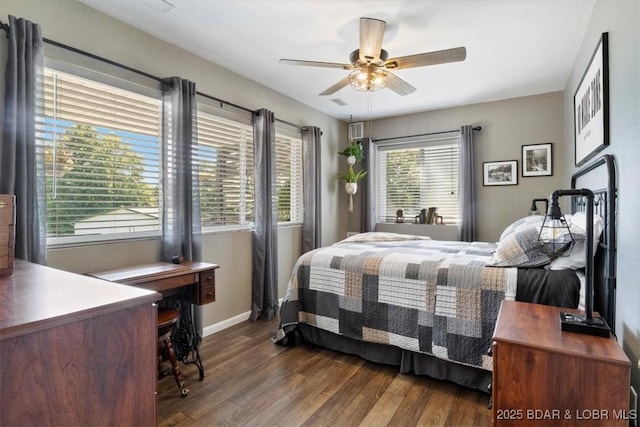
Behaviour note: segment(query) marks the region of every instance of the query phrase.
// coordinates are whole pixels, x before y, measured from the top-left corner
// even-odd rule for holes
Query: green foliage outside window
[[[125,207],[138,208],[158,206],[158,186],[145,182],[143,174],[144,170],[143,159],[141,155],[132,150],[131,146],[116,136],[99,134],[91,125],[75,124],[55,144],[47,145],[45,149],[47,213],[48,234],[54,236],[73,235],[75,222]]]

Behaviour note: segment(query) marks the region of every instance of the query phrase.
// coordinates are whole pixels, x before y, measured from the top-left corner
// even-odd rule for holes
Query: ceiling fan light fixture
[[[466,57],[466,47],[461,47],[421,53],[388,59],[389,54],[382,46],[386,22],[375,18],[361,17],[360,22],[360,46],[349,55],[350,64],[330,62],[287,59],[280,59],[280,63],[308,66],[349,70],[350,74],[346,76],[319,94],[321,96],[331,95],[349,85],[357,91],[371,92],[388,87],[397,94],[403,96],[408,95],[416,91],[414,87],[393,73],[397,70],[463,61]]]
[[[356,91],[368,91],[366,92],[375,91],[387,87],[388,76],[386,71],[382,68],[371,67],[366,69],[359,69],[352,71],[349,75],[349,83]]]

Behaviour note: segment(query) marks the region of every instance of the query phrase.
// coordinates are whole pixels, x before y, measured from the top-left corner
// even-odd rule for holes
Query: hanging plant
[[[349,165],[346,173],[337,173],[337,177],[344,180],[348,183],[356,183],[360,180],[364,178],[367,173],[367,171],[363,169],[355,172],[352,166],[353,165]]]
[[[338,173],[337,177],[345,181],[345,190],[349,196],[349,206],[348,211],[353,213],[353,196],[357,191],[358,187],[357,182],[365,177],[367,170],[362,169],[357,172],[354,171],[353,166],[356,162],[364,159],[363,146],[360,144],[351,141],[347,147],[337,153],[346,157],[348,168],[346,173]]]
[[[353,157],[356,161],[360,161],[364,159],[363,147],[361,144],[351,141],[347,147],[341,151],[337,153],[348,158]]]
[[[356,173],[350,163],[348,169],[346,173],[341,173],[337,174],[337,177],[346,181],[345,184],[345,190],[349,196],[349,201],[348,212],[353,212],[353,195],[357,193],[358,186],[357,182],[366,176],[367,170],[360,170]]]

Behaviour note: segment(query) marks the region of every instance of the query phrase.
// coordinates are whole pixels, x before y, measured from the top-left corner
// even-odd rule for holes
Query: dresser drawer
[[[196,296],[195,297],[195,303],[198,305],[202,305],[210,303],[215,301],[215,269],[199,272],[200,278],[200,286]]]

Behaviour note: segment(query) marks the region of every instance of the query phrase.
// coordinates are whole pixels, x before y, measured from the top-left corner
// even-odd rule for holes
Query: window
[[[49,245],[155,236],[160,235],[161,221],[160,217],[161,173],[162,97],[159,82],[99,61],[87,65],[65,51],[60,53],[54,49],[46,56],[43,90],[38,96],[38,112],[35,137],[45,165],[47,224],[47,241]],[[198,104],[197,132],[198,142],[193,150],[194,168],[198,171],[202,225],[203,231],[231,228],[251,228],[254,221],[254,184],[253,127],[251,112],[204,98]],[[302,141],[299,129],[290,130],[286,126],[276,131],[276,167],[279,222],[303,222],[302,179]]]
[[[303,221],[302,154],[302,141],[299,130],[296,130],[296,135],[289,135],[281,131],[277,126],[276,135],[276,189],[278,201],[277,208],[278,222],[300,223]]]
[[[395,222],[397,209],[402,209],[406,221],[412,221],[422,208],[437,207],[437,215],[442,216],[445,224],[455,224],[459,222],[458,161],[458,142],[456,137],[443,139],[384,145],[379,146],[376,161],[376,185],[378,222]]]
[[[198,144],[194,152],[194,161],[199,172],[202,231],[211,231],[217,229],[250,227],[254,220],[253,133],[251,121],[251,114],[240,110],[236,111],[230,106],[218,107],[204,103],[198,103]]]
[[[44,93],[39,96],[40,112],[37,118],[37,141],[45,154],[47,223],[48,244],[135,237],[159,234],[159,151],[161,108],[159,96],[154,97],[93,79],[47,67],[44,76]],[[84,69],[84,74],[92,73]]]

